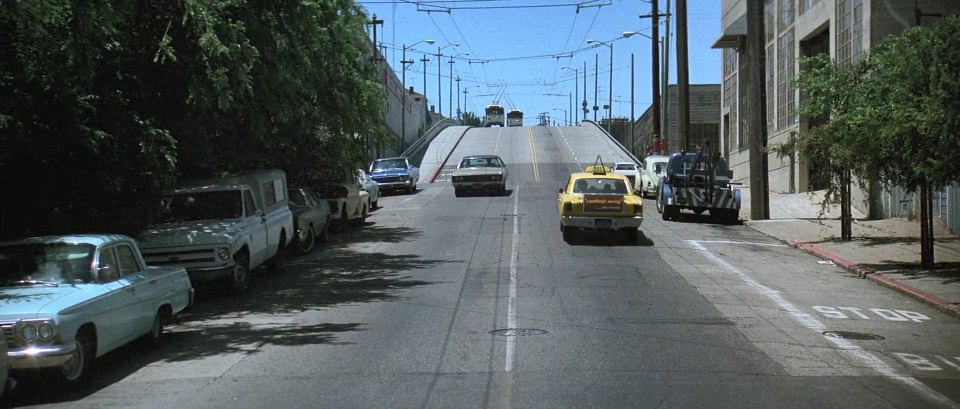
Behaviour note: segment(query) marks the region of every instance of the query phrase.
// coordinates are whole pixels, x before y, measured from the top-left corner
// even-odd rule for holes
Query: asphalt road
[[[364,226],[336,235],[308,256],[289,258],[287,271],[281,276],[261,275],[249,295],[234,297],[209,291],[169,329],[167,342],[158,349],[135,343],[98,360],[92,381],[78,389],[50,389],[41,378],[26,377],[11,399],[15,406],[57,407],[204,408],[364,408],[625,407],[798,408],[957,407],[960,400],[960,324],[957,320],[784,245],[745,226],[715,224],[707,217],[688,214],[678,222],[663,222],[648,199],[640,241],[629,245],[618,237],[584,233],[574,245],[562,242],[556,210],[556,193],[571,172],[592,164],[599,154],[607,165],[619,160],[618,149],[595,130],[586,126],[471,129],[463,136],[433,184],[422,183],[417,194],[385,196]],[[455,197],[448,178],[454,162],[468,154],[498,154],[510,165],[509,195]]]

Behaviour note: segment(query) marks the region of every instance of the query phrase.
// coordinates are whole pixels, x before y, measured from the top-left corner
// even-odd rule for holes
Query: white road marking
[[[519,199],[519,189],[514,187],[513,220],[513,225],[510,262],[510,279],[507,318],[507,328],[513,329],[517,328],[516,317],[517,277],[518,245],[520,239],[518,223],[519,215],[518,203]],[[506,354],[505,371],[511,373],[515,356],[515,336],[508,336],[506,342]]]
[[[912,377],[897,372],[875,355],[844,339],[823,336],[825,339],[832,343],[841,351],[883,376],[896,381],[914,390],[924,397],[945,407],[960,408],[960,405]],[[716,264],[739,277],[741,281],[775,303],[781,308],[791,314],[801,325],[822,335],[826,328],[824,324],[811,315],[803,312],[787,300],[777,291],[758,282],[748,274],[740,270],[705,247],[703,241],[693,240],[685,240],[691,247],[699,251]]]
[[[576,154],[570,145],[562,130],[562,129],[557,128],[560,133],[560,134],[571,153],[571,155],[573,159],[582,170],[583,167],[579,160],[576,156]]]

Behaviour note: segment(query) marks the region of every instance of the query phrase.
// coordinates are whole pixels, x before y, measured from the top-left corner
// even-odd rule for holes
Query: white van
[[[137,236],[144,258],[149,265],[176,265],[186,268],[194,286],[224,280],[234,292],[241,293],[249,288],[253,270],[270,261],[273,273],[282,272],[284,249],[291,241],[294,233],[293,216],[288,204],[286,176],[282,170],[256,170],[233,176],[187,182],[163,193],[161,204],[164,215],[161,223],[150,226]]]

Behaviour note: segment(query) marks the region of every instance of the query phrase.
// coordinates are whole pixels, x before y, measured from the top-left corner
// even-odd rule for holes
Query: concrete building
[[[787,140],[790,134],[816,126],[816,121],[798,116],[795,112],[801,97],[793,83],[800,70],[797,57],[827,53],[840,64],[857,61],[863,54],[884,37],[917,25],[935,23],[937,15],[957,13],[960,9],[960,1],[954,0],[763,0],[765,102],[768,146],[774,146]],[[748,117],[761,111],[745,105],[749,64],[746,57],[746,16],[748,0],[722,0],[722,32],[712,47],[723,49],[723,74],[721,120],[721,138],[734,176],[738,181],[749,183],[750,168],[748,149],[749,137],[744,131]],[[770,192],[791,193],[824,189],[824,183],[813,176],[811,169],[817,168],[816,158],[779,158],[774,154],[768,154],[768,183]],[[887,207],[877,203],[868,203],[865,193],[854,188],[853,207],[868,215],[870,206]]]
[[[720,138],[721,84],[690,84],[689,89],[689,105],[688,146],[684,148],[691,151],[708,143],[715,152],[721,147]],[[667,103],[663,109],[665,115],[664,138],[666,142],[663,152],[667,154],[685,149],[680,146],[678,130],[679,109],[677,102],[677,85],[669,85],[665,93]],[[632,146],[631,151],[640,158],[657,152],[652,152],[652,135],[653,131],[652,108],[648,108],[634,123],[634,141],[620,140],[626,146]]]

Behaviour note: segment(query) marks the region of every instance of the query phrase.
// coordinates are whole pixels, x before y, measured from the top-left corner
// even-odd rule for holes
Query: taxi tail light
[[[633,206],[634,214],[638,214],[642,215],[643,211],[642,206],[642,204],[636,203]]]

